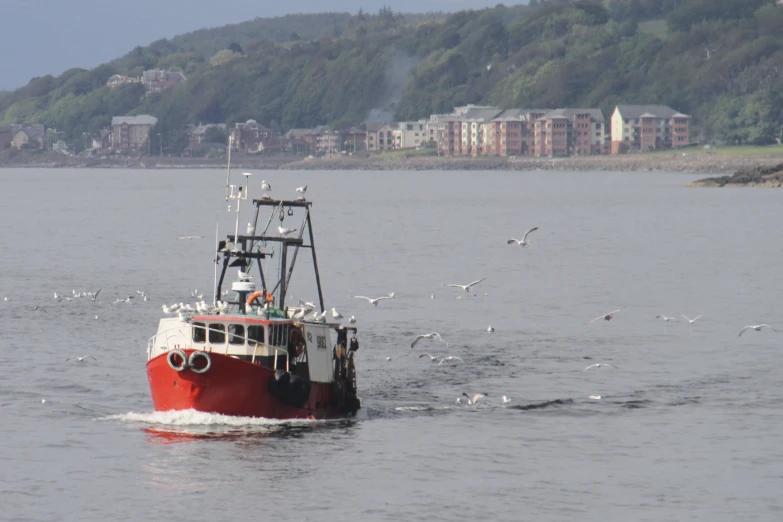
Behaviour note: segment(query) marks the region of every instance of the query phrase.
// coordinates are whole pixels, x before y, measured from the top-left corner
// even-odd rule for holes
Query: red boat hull
[[[272,369],[228,356],[212,352],[210,369],[204,373],[197,373],[188,368],[178,372],[170,367],[165,353],[148,361],[147,372],[155,411],[191,410],[235,416],[258,417],[277,419],[321,419],[342,417],[351,414],[332,405],[331,385],[326,383],[311,383],[309,397],[301,407],[285,403],[269,392],[269,382],[275,378]],[[189,356],[194,350],[184,350]]]

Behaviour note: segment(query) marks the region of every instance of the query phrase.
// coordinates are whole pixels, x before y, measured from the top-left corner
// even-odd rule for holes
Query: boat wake
[[[159,411],[146,413],[133,412],[111,415],[100,420],[118,420],[122,422],[150,424],[160,426],[194,427],[203,426],[252,427],[294,426],[298,425],[307,426],[330,422],[325,420],[303,419],[293,419],[283,420],[254,417],[242,417],[196,411],[192,410]]]

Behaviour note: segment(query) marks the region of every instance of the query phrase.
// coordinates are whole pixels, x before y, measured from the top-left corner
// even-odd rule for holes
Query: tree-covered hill
[[[35,78],[26,86],[0,98],[0,123],[39,122],[63,130],[74,144],[83,133],[95,133],[115,115],[148,113],[158,117],[165,150],[175,153],[184,146],[183,124],[256,120],[278,131],[325,124],[341,127],[364,122],[369,115],[384,114],[400,119],[421,119],[466,103],[491,104],[506,108],[600,107],[608,117],[615,104],[666,104],[693,116],[694,137],[737,143],[770,143],[780,138],[783,114],[783,7],[770,0],[531,0],[530,5],[418,17],[397,14],[386,8],[373,15],[328,14],[249,22],[162,40],[92,70],[72,69],[58,77]],[[139,84],[110,89],[104,83],[114,73],[133,75],[155,66],[184,72],[188,82],[147,97]]]

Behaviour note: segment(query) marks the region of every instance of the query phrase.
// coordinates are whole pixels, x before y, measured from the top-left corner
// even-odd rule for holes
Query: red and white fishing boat
[[[274,200],[267,195],[251,201],[255,207],[255,220],[249,224],[246,236],[238,234],[239,208],[242,201],[247,199],[248,187],[229,185],[227,180],[227,199],[235,203],[237,218],[236,232],[223,241],[217,241],[216,280],[213,304],[197,303],[193,312],[189,304],[175,311],[166,307],[169,316],[161,319],[157,332],[149,341],[147,371],[154,407],[156,411],[193,410],[229,415],[280,419],[309,418],[322,419],[354,415],[360,406],[357,391],[354,355],[359,346],[354,326],[327,322],[314,243],[309,201],[301,197],[295,200]],[[320,312],[310,303],[286,306],[286,293],[300,248],[311,252]],[[263,209],[271,212],[266,229],[277,219],[282,229],[284,220],[293,221],[298,213],[302,220],[297,233],[254,234]],[[219,301],[227,272],[238,271],[226,301]],[[276,265],[277,281],[266,272],[273,259]],[[217,276],[222,256],[222,269]]]

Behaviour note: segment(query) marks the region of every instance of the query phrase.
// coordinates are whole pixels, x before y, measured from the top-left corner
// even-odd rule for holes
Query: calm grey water
[[[210,293],[216,210],[224,212],[224,171],[25,170],[0,170],[0,219],[4,261],[0,279],[0,305],[0,520],[555,520],[780,520],[783,516],[781,333],[767,330],[737,335],[742,326],[764,322],[783,328],[781,314],[783,214],[780,191],[757,189],[682,189],[694,176],[668,174],[452,172],[255,172],[252,183],[269,180],[276,196],[293,196],[294,187],[308,183],[327,304],[360,320],[359,379],[363,408],[356,421],[283,423],[191,413],[153,414],[145,371],[146,340],[155,333],[161,304],[188,300],[192,289]],[[416,357],[424,351],[461,356],[466,364],[437,365]],[[100,289],[99,300],[54,301],[51,294]],[[297,298],[315,299],[304,270],[295,276],[291,293]],[[525,250],[505,243],[534,224],[540,227]],[[473,408],[460,408],[454,401],[464,391],[490,394]],[[350,295],[382,295],[393,290],[398,298],[373,307]],[[409,349],[416,334],[439,330],[450,346],[427,340]],[[676,315],[705,316],[694,324],[656,321],[656,314]],[[138,290],[147,291],[149,302],[111,303]],[[465,283],[486,277],[470,294],[440,284]],[[582,323],[624,305],[612,322]],[[79,363],[66,357],[87,354],[98,358]],[[597,361],[617,367],[581,371]],[[177,241],[181,235],[205,235],[203,240]]]

